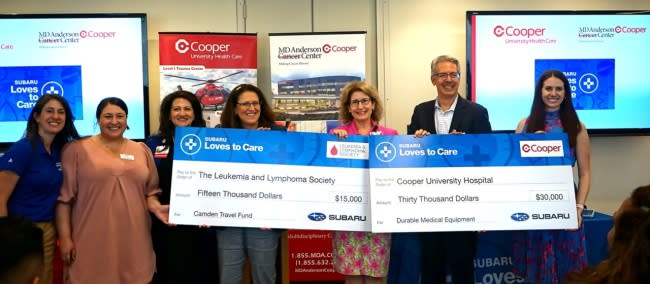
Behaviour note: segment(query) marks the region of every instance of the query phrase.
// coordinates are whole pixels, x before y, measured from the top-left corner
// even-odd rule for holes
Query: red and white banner
[[[213,127],[219,123],[221,111],[233,87],[242,83],[257,84],[257,34],[190,33],[159,33],[160,73],[160,94],[161,100],[168,94],[181,89],[194,93],[199,99],[203,107],[203,115],[209,127]]]

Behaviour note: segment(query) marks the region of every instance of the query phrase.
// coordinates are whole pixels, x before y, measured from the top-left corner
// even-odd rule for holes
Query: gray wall
[[[259,86],[270,94],[270,77],[268,43],[268,32],[289,32],[367,31],[366,73],[368,81],[377,85],[386,102],[386,125],[404,133],[414,104],[435,97],[435,91],[429,80],[428,65],[431,59],[440,54],[452,54],[465,62],[465,10],[606,10],[650,9],[650,0],[573,0],[524,1],[518,0],[462,0],[450,1],[428,0],[201,0],[124,0],[102,1],[74,0],[1,0],[0,13],[72,13],[145,12],[148,16],[151,129],[157,129],[157,111],[160,99],[159,86],[158,32],[242,32],[258,34]],[[650,184],[650,137],[595,137],[591,139],[593,181],[588,205],[607,213],[613,212],[632,189],[639,185]],[[465,93],[465,86],[461,85],[461,93]]]

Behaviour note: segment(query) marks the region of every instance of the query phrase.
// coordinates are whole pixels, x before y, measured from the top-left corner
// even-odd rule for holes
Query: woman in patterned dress
[[[576,271],[584,268],[588,264],[585,252],[585,238],[581,215],[589,192],[591,180],[590,157],[590,143],[586,127],[581,123],[573,106],[569,82],[561,71],[553,70],[548,70],[541,75],[536,85],[534,97],[530,115],[518,123],[516,133],[544,133],[563,132],[567,133],[571,150],[571,156],[577,164],[579,179],[576,191],[576,214],[578,221],[578,230],[543,230],[515,231],[513,237],[513,262],[515,273],[524,278],[531,283],[561,283],[568,272]]]
[[[390,247],[390,234],[382,233],[356,232],[335,232],[333,240],[333,263],[337,272],[346,275],[345,284],[358,283],[383,283],[388,270]],[[366,82],[351,82],[343,88],[340,98],[339,119],[343,124],[330,132],[343,140],[349,135],[398,135],[397,131],[393,129],[384,127],[378,124],[383,112],[383,108],[376,90]]]

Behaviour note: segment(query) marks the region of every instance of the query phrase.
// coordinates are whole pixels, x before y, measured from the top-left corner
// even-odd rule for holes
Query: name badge
[[[134,160],[134,155],[128,154],[120,154],[120,159],[125,160],[132,160],[130,161]]]
[[[161,146],[157,146],[154,153],[154,158],[159,158],[163,159],[167,158],[169,151],[169,147],[165,145],[159,145]]]

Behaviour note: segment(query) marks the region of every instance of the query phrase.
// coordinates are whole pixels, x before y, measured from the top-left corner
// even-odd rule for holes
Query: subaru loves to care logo
[[[63,86],[59,83],[55,81],[47,81],[41,88],[41,95],[47,95],[45,94],[54,95],[58,95],[62,96],[64,95],[64,91]]]
[[[322,221],[326,219],[326,215],[322,213],[318,212],[313,212],[315,213],[310,213],[308,216],[309,219],[313,221]]]
[[[515,221],[520,222],[525,221],[529,219],[529,215],[525,213],[515,213],[511,215],[511,219]]]
[[[582,75],[579,80],[578,85],[580,89],[583,93],[589,94],[594,92],[598,89],[599,81],[597,76],[591,73],[587,73],[583,75]]]
[[[389,142],[380,142],[376,147],[374,152],[377,159],[381,161],[382,162],[390,162],[396,157],[397,153],[396,147],[391,143]]]
[[[197,135],[193,134],[188,134],[184,136],[183,136],[180,142],[180,144],[182,152],[188,155],[193,155],[198,153],[201,148],[201,141],[199,137]]]

